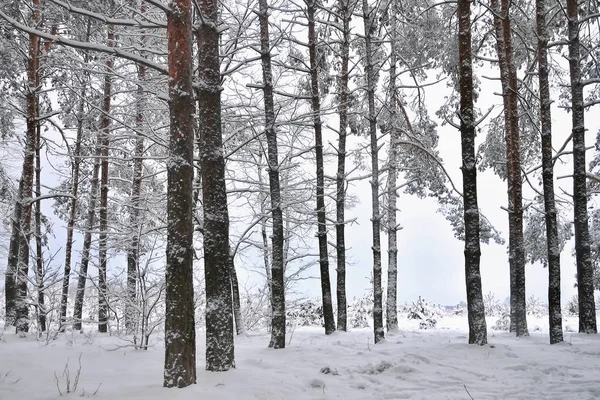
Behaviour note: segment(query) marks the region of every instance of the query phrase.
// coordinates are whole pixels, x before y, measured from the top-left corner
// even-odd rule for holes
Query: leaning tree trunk
[[[27,112],[25,150],[21,178],[22,188],[19,199],[21,208],[20,231],[18,250],[18,261],[16,279],[17,292],[15,313],[16,319],[15,323],[17,332],[27,332],[29,328],[29,308],[27,296],[29,265],[29,243],[31,222],[32,204],[31,198],[33,189],[34,171],[34,160],[37,128],[39,86],[38,77],[40,42],[37,36],[29,34],[29,54],[27,68],[28,87],[26,97]],[[39,24],[41,17],[39,0],[32,0],[32,20],[34,24]]]
[[[195,110],[192,86],[192,11],[191,0],[174,0],[169,3],[168,22],[168,52],[170,129],[167,200],[167,251],[165,300],[166,304],[165,319],[165,340],[164,387],[186,387],[196,382],[196,348],[193,279],[193,180],[194,116]]]
[[[337,328],[342,331],[347,331],[346,270],[345,222],[346,180],[345,164],[346,160],[346,140],[348,125],[349,91],[348,85],[349,81],[350,38],[351,34],[350,27],[352,13],[350,9],[350,0],[339,0],[339,13],[342,19],[341,23],[342,35],[340,54],[341,62],[339,81],[339,103],[338,107],[339,123],[337,158],[336,193],[336,239],[337,273],[336,300],[337,298]]]
[[[196,91],[199,105],[199,117],[201,152],[202,190],[204,210],[204,263],[206,294],[206,369],[210,371],[225,371],[235,367],[234,348],[234,335],[231,285],[229,273],[229,221],[225,180],[225,164],[222,145],[221,102],[220,98],[221,84],[219,50],[218,0],[198,0],[199,10],[203,18],[197,31],[199,80],[203,83]]]
[[[271,339],[268,347],[285,348],[286,322],[283,247],[284,236],[279,173],[278,148],[277,136],[275,128],[275,117],[272,70],[270,48],[268,10],[267,0],[259,0],[259,13],[262,71],[265,114],[265,131],[267,142],[268,162],[272,223],[272,230],[271,295],[271,318]]]
[[[554,186],[552,136],[551,107],[548,60],[548,43],[549,39],[546,20],[547,6],[546,0],[536,0],[536,21],[538,42],[537,53],[539,84],[542,157],[542,175],[544,194],[545,215],[549,278],[548,291],[549,319],[549,328],[550,344],[563,342],[560,279],[560,254]]]
[[[477,175],[475,149],[475,127],[473,89],[470,7],[470,0],[458,0],[458,43],[459,61],[458,65],[459,77],[460,107],[460,123],[462,159],[465,241],[465,269],[469,333],[469,343],[483,345],[487,343],[487,330],[483,300],[480,270],[480,237],[479,212],[477,198]]]
[[[597,333],[593,278],[593,268],[591,260],[589,226],[587,204],[585,138],[584,101],[581,67],[581,60],[579,34],[580,25],[578,16],[579,8],[577,0],[567,0],[569,68],[570,72],[572,128],[573,140],[573,190],[575,241],[579,311],[579,333]]]
[[[391,43],[389,81],[389,103],[390,139],[388,161],[388,178],[387,187],[388,217],[388,279],[386,309],[386,326],[388,331],[398,330],[397,305],[397,233],[398,229],[396,217],[397,215],[397,189],[396,191],[398,168],[398,145],[399,135],[397,112],[396,80],[396,70],[397,56],[395,47],[397,44],[397,19],[396,15],[397,9],[395,1],[392,6],[392,12],[390,24],[391,38]]]
[[[501,78],[504,108],[508,194],[509,232],[510,297],[511,301],[511,327],[514,327],[517,336],[528,336],[526,313],[525,269],[525,258],[523,228],[522,184],[521,178],[520,141],[518,119],[518,80],[513,58],[512,34],[509,11],[509,0],[501,0],[500,6],[497,0],[491,0],[490,5],[494,11],[494,21],[497,43],[497,49]]]
[[[384,339],[382,293],[381,238],[381,220],[379,200],[379,170],[377,128],[377,114],[375,106],[375,91],[376,87],[375,68],[375,64],[373,60],[373,33],[375,28],[374,11],[370,9],[369,4],[367,0],[363,0],[363,16],[365,36],[365,64],[367,91],[369,131],[370,139],[371,165],[371,176],[372,226],[373,276],[373,282],[374,304],[373,308],[374,330],[374,342],[377,343]]]
[[[98,250],[99,256],[98,279],[98,329],[100,333],[106,333],[108,329],[108,304],[107,281],[107,252],[108,230],[108,192],[109,160],[108,162],[110,139],[109,135],[110,121],[109,115],[111,104],[113,58],[109,57],[105,63],[106,73],[104,80],[104,86],[102,114],[100,125],[101,139],[101,172],[99,218],[99,246]],[[108,25],[108,46],[114,46],[114,25]]]
[[[245,323],[241,311],[241,306],[239,288],[239,284],[235,267],[234,254],[231,254],[229,260],[229,270],[231,286],[232,294],[233,308],[233,312],[236,331],[236,335],[241,335],[245,334],[246,330]]]
[[[316,195],[317,231],[319,254],[319,258],[324,322],[326,335],[333,333],[336,329],[333,311],[329,270],[326,218],[324,187],[324,168],[322,134],[321,110],[318,80],[317,51],[317,38],[315,27],[316,0],[306,0],[307,8],[308,30],[308,39],[311,79],[312,104],[313,122],[315,137],[316,171]]]

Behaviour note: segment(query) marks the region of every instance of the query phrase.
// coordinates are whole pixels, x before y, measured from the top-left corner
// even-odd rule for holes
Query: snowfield
[[[395,333],[387,333],[385,342],[373,346],[372,329],[355,329],[350,332],[337,332],[327,338],[321,328],[299,327],[288,331],[288,347],[282,350],[268,349],[269,335],[265,332],[252,333],[236,338],[236,369],[225,373],[211,373],[204,371],[204,331],[198,331],[198,383],[182,390],[162,388],[163,348],[161,341],[148,351],[133,350],[123,338],[91,334],[85,335],[68,333],[56,340],[48,343],[30,338],[23,339],[5,332],[0,340],[0,400],[17,399],[23,400],[83,398],[118,400],[154,400],[305,399],[477,399],[600,399],[600,336],[565,332],[565,343],[552,346],[548,344],[546,319],[529,319],[531,337],[518,339],[506,332],[488,331],[489,344],[485,346],[467,345],[467,317],[446,317],[439,320],[437,329],[418,330],[418,321],[400,320],[402,329]],[[69,361],[69,373],[72,387],[78,368],[78,360],[81,355],[81,373],[76,392],[66,394],[65,364]],[[567,318],[564,327],[577,327],[577,318]],[[493,326],[493,319],[488,319],[488,327]],[[533,332],[536,327],[542,331]]]

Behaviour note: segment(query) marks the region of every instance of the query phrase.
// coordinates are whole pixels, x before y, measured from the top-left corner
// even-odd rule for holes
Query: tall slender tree
[[[548,292],[550,344],[555,344],[563,341],[562,322],[560,276],[560,252],[554,186],[551,108],[551,104],[548,59],[548,48],[549,36],[546,16],[548,12],[547,0],[536,0],[536,32],[538,40],[537,45],[537,53],[539,88],[542,153],[542,177],[544,193],[545,218],[549,281]]]
[[[368,109],[368,129],[370,140],[371,172],[371,198],[372,214],[371,218],[372,226],[373,275],[373,291],[374,297],[373,316],[374,342],[378,343],[385,337],[383,325],[383,304],[381,250],[381,218],[379,196],[379,147],[377,135],[377,112],[375,104],[376,79],[373,41],[376,28],[376,10],[370,7],[368,0],[362,0],[362,6],[365,47],[364,66],[366,78],[366,86]]]
[[[269,33],[269,8],[267,0],[259,0],[260,45],[261,53],[263,84],[263,97],[265,112],[265,131],[267,142],[268,162],[272,223],[272,230],[271,295],[271,338],[269,347],[278,348],[285,348],[285,330],[286,323],[285,300],[284,270],[283,247],[284,241],[283,220],[281,204],[281,194],[279,174],[278,147],[277,135],[275,129],[275,115],[271,58],[271,51]]]
[[[333,312],[329,267],[325,202],[323,146],[322,124],[321,117],[321,102],[319,88],[319,75],[317,55],[318,38],[316,32],[316,20],[317,0],[305,0],[307,7],[306,11],[308,26],[308,45],[309,49],[312,115],[315,138],[316,172],[316,194],[317,234],[319,250],[319,258],[321,281],[321,286],[325,332],[328,336],[336,330]]]
[[[517,336],[528,336],[526,312],[525,273],[525,254],[524,247],[521,166],[518,101],[518,80],[515,66],[509,5],[509,0],[491,0],[490,5],[494,13],[494,23],[496,35],[497,52],[500,69],[504,109],[508,194],[509,236],[510,291],[511,311],[511,329],[513,326]]]
[[[583,86],[581,67],[581,53],[579,13],[581,9],[578,0],[567,0],[566,4],[568,23],[568,54],[571,90],[571,104],[573,147],[573,191],[574,213],[575,241],[579,311],[579,333],[597,333],[597,328],[593,280],[593,269],[591,259],[589,226],[587,204],[588,195],[587,191],[585,135],[585,112]]]
[[[480,246],[480,235],[479,212],[477,196],[477,163],[475,155],[475,124],[471,33],[471,0],[458,0],[458,48],[459,60],[458,65],[460,101],[460,123],[462,158],[463,189],[465,240],[465,270],[467,297],[467,304],[469,331],[469,343],[483,345],[487,343],[487,330],[481,285],[480,262],[481,253]]]

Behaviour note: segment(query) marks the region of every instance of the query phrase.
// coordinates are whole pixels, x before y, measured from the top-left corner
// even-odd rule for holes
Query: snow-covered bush
[[[425,321],[428,319],[436,320],[442,315],[443,311],[439,305],[435,305],[426,301],[425,299],[420,296],[418,300],[408,307],[407,311],[407,315],[408,319],[419,319]]]
[[[568,302],[565,310],[565,314],[568,315],[574,316],[578,316],[579,309],[578,302],[578,296],[576,293]]]
[[[505,307],[500,314],[493,327],[491,328],[494,330],[505,331],[509,331],[510,325],[510,309]]]
[[[360,298],[354,298],[352,302],[349,303],[348,308],[348,324],[350,328],[362,328],[369,327],[369,317],[372,315],[373,301],[372,295],[368,294]]]
[[[495,316],[499,316],[502,312],[504,307],[491,291],[487,293],[483,298],[485,312],[485,316],[488,317]]]
[[[322,307],[318,301],[311,299],[309,299],[298,303],[294,308],[287,309],[287,319],[290,324],[294,323],[298,326],[324,326]]]
[[[542,303],[539,298],[532,295],[527,299],[526,306],[526,311],[527,315],[531,315],[536,317],[540,317],[544,315],[547,315],[548,311],[546,307]]]

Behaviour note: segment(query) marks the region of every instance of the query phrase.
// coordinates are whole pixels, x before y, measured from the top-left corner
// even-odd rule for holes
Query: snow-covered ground
[[[135,351],[120,338],[69,334],[48,343],[30,338],[22,339],[6,332],[0,340],[0,400],[18,399],[25,400],[79,398],[138,400],[167,399],[171,400],[286,399],[361,399],[600,399],[600,336],[565,332],[565,343],[549,346],[545,319],[529,321],[530,329],[541,325],[542,332],[532,332],[531,337],[518,339],[505,332],[489,331],[489,346],[467,345],[467,325],[465,317],[446,317],[439,321],[437,329],[419,330],[417,321],[401,320],[402,328],[398,333],[387,333],[385,343],[373,345],[371,329],[356,329],[348,333],[338,332],[326,338],[321,328],[298,328],[288,334],[289,345],[283,350],[267,349],[269,338],[267,333],[252,333],[236,339],[236,369],[225,373],[209,373],[204,370],[204,332],[198,332],[198,383],[185,389],[163,389],[162,384],[163,347],[160,343],[147,351]],[[81,356],[81,373],[76,393],[66,394],[63,372],[68,359],[72,386]],[[564,325],[577,327],[577,319],[569,318]],[[57,377],[63,396],[57,390]]]

